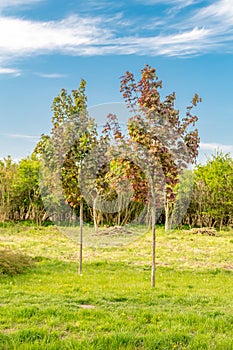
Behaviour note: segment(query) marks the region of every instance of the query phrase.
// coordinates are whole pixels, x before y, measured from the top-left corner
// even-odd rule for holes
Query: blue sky
[[[204,154],[208,154],[218,148],[233,154],[233,97],[233,0],[202,1],[198,0],[131,0],[125,1],[87,0],[0,0],[0,102],[1,106],[0,113],[1,124],[0,135],[0,159],[10,153],[15,160],[30,155],[41,133],[49,133],[51,126],[51,113],[50,109],[53,99],[63,87],[69,91],[77,87],[81,78],[87,80],[88,106],[123,101],[119,91],[120,77],[127,69],[138,75],[143,67],[147,63],[156,68],[159,78],[163,80],[164,94],[175,91],[177,96],[177,105],[183,115],[195,91],[204,99],[196,111],[199,117],[198,126],[201,138],[201,161]],[[105,104],[105,113],[111,112]]]

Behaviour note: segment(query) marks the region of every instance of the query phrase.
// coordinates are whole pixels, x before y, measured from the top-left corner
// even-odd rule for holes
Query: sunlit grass
[[[44,228],[23,227],[19,225],[0,229],[0,247],[23,253],[32,257],[36,265],[20,275],[11,277],[0,276],[0,349],[137,349],[217,349],[228,350],[233,349],[232,335],[233,331],[233,274],[232,270],[233,232],[221,232],[219,237],[199,236],[173,231],[167,234],[162,228],[158,228],[157,245],[156,289],[150,288],[150,235],[145,227],[145,234],[128,244],[120,247],[94,248],[85,248],[84,253],[83,277],[78,275],[78,244],[60,233],[54,227]]]

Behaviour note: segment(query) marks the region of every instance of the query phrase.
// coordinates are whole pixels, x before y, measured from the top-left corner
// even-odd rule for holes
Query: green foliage
[[[12,205],[13,200],[14,196],[13,183],[14,183],[17,172],[17,166],[12,160],[9,155],[7,158],[6,158],[2,161],[0,161],[0,220],[3,221],[11,219],[12,209],[11,205]]]
[[[54,98],[52,106],[52,121],[53,125],[50,136],[44,134],[34,150],[36,154],[42,162],[42,173],[41,182],[43,190],[43,200],[49,215],[56,221],[62,221],[65,217],[71,220],[73,214],[71,208],[78,209],[83,196],[80,191],[80,174],[83,160],[95,143],[96,139],[96,127],[93,120],[88,116],[87,109],[87,99],[85,91],[86,85],[85,81],[81,80],[79,87],[70,94],[64,89]],[[65,206],[65,202],[70,205]]]
[[[222,152],[218,152],[209,159],[205,165],[199,165],[194,172],[195,181],[193,199],[189,211],[188,217],[192,225],[207,226],[219,226],[220,228],[224,225],[232,225],[233,221],[233,161],[229,154],[223,154]]]
[[[18,164],[14,162],[9,157],[0,163],[0,193],[1,191],[0,200],[0,221],[13,220],[32,220],[38,223],[41,222],[44,212],[44,207],[41,199],[39,187],[39,176],[40,162],[33,156],[21,160]]]
[[[40,162],[33,156],[29,158],[23,159],[18,163],[17,169],[17,176],[14,183],[15,198],[14,203],[15,207],[19,214],[19,219],[28,219],[34,220],[39,223],[44,215],[44,208],[40,194],[39,181]]]

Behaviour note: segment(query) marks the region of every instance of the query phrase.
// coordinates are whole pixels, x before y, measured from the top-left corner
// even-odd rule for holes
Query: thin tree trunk
[[[222,216],[221,215],[219,230],[220,228],[220,232],[222,230],[224,217]]]
[[[121,214],[123,203],[123,197],[122,193],[119,193],[118,198],[118,210],[117,221],[117,225],[120,226],[121,222]]]
[[[119,204],[117,218],[117,225],[120,226],[121,220],[121,204]]]
[[[148,231],[151,227],[151,218],[152,218],[150,205],[148,203],[146,218],[146,222],[148,227]]]
[[[152,177],[152,181],[151,185],[152,187],[151,191],[152,199],[151,213],[152,227],[152,259],[151,278],[151,286],[154,287],[155,287],[155,281],[156,267],[155,263],[156,251],[156,209],[155,195],[154,180],[154,172],[153,170]]]
[[[98,231],[97,215],[96,207],[97,197],[97,195],[93,202],[93,217],[94,225],[95,233],[99,232]]]
[[[166,199],[165,208],[165,231],[169,231],[171,228],[171,218],[169,216],[169,204],[168,199]]]
[[[151,286],[154,287],[155,287],[155,279],[156,267],[155,263],[156,245],[156,234],[155,217],[156,213],[155,212],[155,207],[153,204],[151,209],[152,217],[152,252],[152,261],[151,278]]]
[[[82,258],[83,250],[83,199],[81,199],[80,204],[80,248],[79,265],[79,274],[82,275],[82,264],[83,256]]]

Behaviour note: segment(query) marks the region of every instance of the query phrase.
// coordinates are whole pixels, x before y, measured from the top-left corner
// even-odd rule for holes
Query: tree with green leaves
[[[47,192],[44,194],[43,198],[49,211],[51,210],[55,217],[59,213],[60,219],[64,221],[68,220],[73,221],[75,212],[79,209],[80,236],[80,250],[79,273],[82,274],[82,254],[83,240],[82,236],[83,228],[83,197],[80,188],[80,181],[82,170],[83,161],[88,153],[96,143],[97,131],[93,120],[88,115],[87,111],[86,82],[81,80],[79,88],[72,91],[72,94],[68,94],[66,90],[62,89],[58,96],[54,98],[52,109],[53,115],[52,120],[53,126],[50,136],[43,135],[36,148],[35,152],[41,155],[44,165],[44,169],[43,186]],[[67,205],[63,204],[65,200]]]
[[[17,164],[12,160],[10,156],[6,157],[8,158],[4,158],[4,160],[0,160],[0,220],[3,221],[14,219],[12,216],[12,204],[14,201],[14,190],[13,186],[15,179],[17,175]]]
[[[14,212],[18,212],[18,216],[20,220],[34,220],[38,224],[42,223],[45,212],[44,207],[40,193],[39,180],[39,175],[40,163],[35,156],[32,156],[21,160],[17,165],[17,171],[16,175],[14,179],[13,187],[14,191]]]
[[[213,227],[217,226],[221,229],[223,225],[228,225],[232,224],[233,212],[233,161],[229,154],[224,154],[221,152],[217,152],[208,159],[206,164],[197,166],[194,171],[194,177],[195,181],[192,201],[188,213],[187,217],[189,220],[190,226],[206,226]]]

